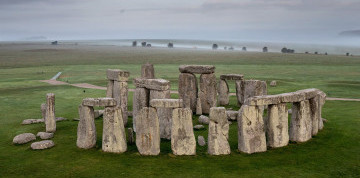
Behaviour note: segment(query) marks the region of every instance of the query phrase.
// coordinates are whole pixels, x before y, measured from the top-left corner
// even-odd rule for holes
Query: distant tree
[[[173,48],[173,43],[168,43],[168,48]]]
[[[281,50],[282,53],[287,53],[288,49],[285,47],[284,46]]]
[[[53,45],[57,45],[58,43],[58,41],[54,41],[50,43]]]
[[[313,53],[317,55],[319,53],[317,51]]]
[[[137,41],[133,41],[132,44],[133,47],[136,47],[137,45]]]
[[[213,44],[212,47],[213,51],[214,50],[218,49],[218,45],[217,44]]]
[[[328,55],[327,51],[326,53],[325,51],[325,55]]]
[[[287,53],[294,53],[296,51],[293,49],[287,49]]]
[[[349,56],[350,54],[351,53],[346,53],[346,56]]]
[[[246,47],[242,47],[242,51],[247,51],[247,48]]]
[[[226,47],[225,45],[224,50],[227,50],[227,46]]]
[[[234,50],[234,47],[232,46],[228,49],[230,50]]]
[[[268,47],[263,47],[263,52],[268,52]]]
[[[147,47],[151,47],[152,46],[149,42],[146,46]]]
[[[308,50],[307,52],[306,50],[305,54],[309,54]]]
[[[143,42],[141,43],[142,47],[146,47],[147,42],[146,44],[146,42]]]

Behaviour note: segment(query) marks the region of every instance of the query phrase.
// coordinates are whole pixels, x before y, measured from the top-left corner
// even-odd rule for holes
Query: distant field
[[[250,155],[237,152],[237,122],[233,123],[230,128],[230,144],[232,152],[230,156],[210,156],[206,154],[206,147],[197,147],[197,156],[185,157],[171,155],[170,141],[161,141],[161,155],[154,157],[143,157],[138,154],[135,145],[129,145],[127,153],[119,155],[101,152],[101,119],[96,120],[98,139],[97,148],[89,150],[80,150],[75,146],[77,122],[70,120],[77,117],[77,107],[84,97],[105,97],[105,90],[82,89],[70,86],[54,86],[37,81],[51,78],[58,72],[63,72],[59,80],[71,83],[87,83],[103,86],[107,84],[105,70],[111,68],[129,70],[132,78],[140,76],[141,64],[148,62],[155,64],[156,77],[171,80],[172,90],[177,90],[178,68],[180,64],[208,64],[216,66],[216,76],[231,73],[244,74],[246,79],[258,79],[268,81],[277,80],[278,87],[269,87],[269,93],[274,94],[308,88],[318,88],[326,92],[329,97],[360,98],[360,57],[347,57],[343,55],[327,55],[264,53],[232,51],[213,51],[207,50],[128,47],[111,46],[63,45],[54,46],[42,44],[0,44],[0,129],[0,177],[38,177],[42,176],[61,177],[142,177],[146,176],[155,177],[163,176],[170,177],[245,177],[253,176],[260,177],[360,177],[360,102],[327,101],[324,108],[323,117],[329,120],[324,130],[307,143],[297,144],[292,143],[287,147],[269,150],[268,152]],[[45,102],[45,95],[50,92],[56,93],[56,110],[57,116],[69,117],[70,121],[58,122],[54,140],[56,147],[42,151],[34,151],[29,148],[30,144],[18,146],[12,145],[12,140],[15,135],[26,132],[36,133],[45,129],[43,124],[24,126],[20,125],[21,121],[28,118],[41,118],[40,104]],[[235,97],[231,97],[231,108],[238,109]],[[195,131],[195,135],[207,136],[207,130]],[[129,94],[129,109],[132,109],[132,93]],[[231,92],[236,90],[231,83]],[[194,115],[194,125],[198,118]],[[134,87],[130,80],[130,89]]]

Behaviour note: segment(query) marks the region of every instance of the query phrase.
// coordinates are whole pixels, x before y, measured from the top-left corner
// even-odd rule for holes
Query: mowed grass
[[[140,75],[140,65],[148,61],[155,64],[156,77],[171,80],[173,89],[177,89],[178,68],[179,64],[212,64],[216,66],[216,75],[231,73],[244,74],[246,79],[278,80],[278,87],[268,87],[271,94],[294,91],[305,88],[315,87],[323,90],[332,97],[360,98],[360,59],[355,57],[310,55],[300,54],[289,55],[270,53],[252,53],[188,50],[150,49],[107,46],[78,46],[8,45],[0,47],[0,137],[0,177],[41,177],[45,176],[60,177],[201,177],[360,177],[360,102],[327,101],[323,110],[323,117],[328,119],[324,129],[309,142],[300,144],[292,143],[287,147],[276,149],[271,149],[264,153],[249,155],[237,152],[237,123],[233,122],[230,127],[229,141],[232,153],[226,156],[211,156],[206,153],[207,147],[197,146],[197,156],[175,156],[171,154],[170,141],[161,140],[161,154],[157,156],[140,156],[135,145],[128,145],[128,151],[122,155],[101,152],[102,118],[96,120],[97,132],[97,145],[95,149],[83,150],[76,147],[76,131],[78,122],[71,119],[78,117],[77,108],[84,97],[105,97],[105,90],[82,89],[70,86],[54,86],[37,81],[50,78],[60,71],[64,72],[60,80],[72,83],[88,83],[106,86],[105,69],[114,68],[129,70],[132,78]],[[15,135],[26,132],[36,133],[45,130],[44,123],[24,126],[19,124],[26,118],[41,118],[40,104],[45,102],[45,94],[52,92],[56,94],[56,115],[70,120],[57,123],[57,131],[53,139],[56,146],[50,150],[36,151],[30,150],[30,144],[20,145],[13,145],[12,140]],[[231,97],[231,103],[228,108],[238,109],[235,97]],[[201,135],[207,138],[207,125],[205,130],[195,132],[196,137]],[[129,109],[132,109],[132,93],[129,92]],[[131,117],[127,127],[132,126]],[[198,123],[195,115],[194,124]],[[234,93],[234,85],[230,86]]]

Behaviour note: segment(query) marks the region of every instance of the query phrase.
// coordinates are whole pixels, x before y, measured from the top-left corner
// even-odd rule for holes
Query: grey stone
[[[114,84],[114,80],[109,80],[108,82],[106,96],[108,98],[113,98],[113,92]]]
[[[125,82],[129,80],[128,79],[130,75],[131,74],[127,71],[125,71],[117,69],[108,69],[107,72],[107,79],[110,80]]]
[[[224,75],[220,75],[220,79],[223,80],[236,80],[234,81],[239,80],[243,80],[243,78],[244,76],[240,74],[222,74]]]
[[[201,146],[205,146],[206,144],[205,138],[204,137],[199,135],[198,138],[198,144]]]
[[[293,112],[290,124],[290,129],[289,133],[290,137],[290,140],[296,142],[305,142],[311,139],[312,133],[312,122],[310,114],[310,105],[308,100],[304,100],[306,101],[296,102],[298,103],[293,103],[292,112]]]
[[[79,108],[79,114],[80,120],[78,124],[77,133],[77,147],[85,149],[89,149],[94,147],[96,144],[96,131],[94,119],[94,111],[93,107],[86,106],[80,105]]]
[[[100,117],[103,116],[104,112],[104,110],[94,110],[94,117],[95,119]]]
[[[233,121],[237,121],[238,113],[239,115],[238,111],[227,110],[226,113],[228,121],[229,120]]]
[[[172,112],[172,108],[157,108],[157,113],[159,120],[160,132],[160,136],[161,138],[170,139],[171,137],[171,130]],[[156,99],[169,99],[170,97],[170,90],[161,91],[155,90],[150,90],[150,101]]]
[[[48,93],[46,97],[47,97],[46,108],[46,116],[45,118],[46,132],[55,132],[56,130],[55,110],[55,95],[52,93]]]
[[[135,142],[134,134],[133,129],[134,128],[128,128],[127,140],[129,144],[134,144]]]
[[[87,106],[95,107],[95,106],[99,107],[116,106],[117,104],[116,100],[113,98],[86,98],[84,99],[83,100],[82,105]]]
[[[318,89],[314,88],[310,88],[310,89],[299,90],[295,92],[302,93],[306,94],[305,95],[305,100],[309,100],[309,99],[313,98],[319,94],[319,92],[322,92]]]
[[[150,92],[148,89],[144,88],[136,88],[133,95],[133,124],[134,132],[136,132],[136,126],[135,122],[137,118],[137,116],[140,110],[144,107],[148,107],[149,105],[149,98]]]
[[[238,100],[238,105],[241,106],[244,102],[244,81],[242,80],[237,80],[239,81],[235,81],[236,92],[237,102]]]
[[[274,80],[270,82],[270,86],[273,87],[277,86],[277,81]]]
[[[261,96],[254,96],[246,99],[244,103],[244,104],[254,106],[272,105],[280,104],[282,99],[280,95],[265,95]]]
[[[197,80],[195,75],[190,73],[180,73],[178,82],[178,86],[179,98],[181,98],[184,102],[184,107],[187,108],[191,108],[193,112],[196,112],[197,100],[198,91],[198,87]]]
[[[52,140],[42,140],[44,141],[35,142],[31,144],[31,148],[34,150],[41,150],[50,148],[56,145],[54,143]]]
[[[211,155],[223,155],[230,154],[230,146],[228,142],[229,125],[226,114],[226,111],[224,107],[212,107],[210,110],[210,120],[208,134],[208,153]]]
[[[155,73],[153,64],[146,63],[148,64],[143,64],[141,68],[141,77],[143,78],[150,79],[154,79],[155,77]]]
[[[102,149],[104,152],[121,153],[125,152],[127,149],[126,136],[125,132],[124,123],[122,119],[122,109],[118,106],[114,107],[106,107],[105,110],[103,120],[103,126],[102,145]]]
[[[208,125],[209,123],[209,117],[202,115],[200,116],[199,117],[198,121],[200,124],[204,124]]]
[[[178,108],[173,110],[172,117],[171,141],[171,145],[172,151],[174,155],[195,155],[196,153],[196,142],[195,137],[193,131],[192,116],[192,112],[193,111],[188,108]]]
[[[257,152],[264,152],[268,149],[267,148],[265,133],[264,123],[261,109],[257,106],[252,106],[244,105],[240,108],[239,112],[238,121],[238,150],[245,153],[251,154]]]
[[[38,123],[44,123],[44,119],[25,119],[24,121],[23,119],[22,125],[26,125]]]
[[[319,108],[320,112],[319,110],[320,116],[318,117],[322,118],[322,110],[323,106],[325,103],[326,98],[326,94],[324,92],[320,91],[318,92],[319,100]],[[323,119],[319,119],[319,123],[318,126],[319,130],[322,130],[324,126],[323,121]]]
[[[288,114],[292,114],[292,109],[288,109]]]
[[[45,119],[46,115],[46,103],[42,103],[44,104],[41,104],[41,107],[42,119]]]
[[[68,119],[61,117],[57,117],[55,118],[56,122],[65,121]]]
[[[219,85],[219,103],[221,106],[225,106],[229,104],[229,87],[227,82],[225,81],[227,80],[220,80]]]
[[[194,128],[196,130],[200,130],[205,129],[204,125],[195,125]]]
[[[141,109],[135,122],[137,130],[136,133],[136,145],[138,150],[141,155],[158,155],[160,152],[160,136],[159,121],[156,110],[155,108],[151,108],[145,107]]]
[[[16,144],[24,144],[34,140],[36,140],[36,136],[34,134],[30,133],[22,133],[24,134],[20,134],[14,137],[13,139],[13,143]]]
[[[203,74],[207,74],[214,73],[215,71],[215,66],[211,65],[182,65],[179,67],[179,71],[182,73],[186,73]]]
[[[205,114],[209,114],[210,109],[211,107],[215,107],[217,102],[216,80],[215,74],[201,74],[200,77],[200,86],[199,97],[201,100],[202,113]]]
[[[181,99],[153,99],[150,101],[150,105],[151,107],[160,108],[181,108],[183,105],[183,100]]]
[[[122,118],[123,118],[124,125],[126,125],[128,121],[128,117],[127,113],[128,107],[128,83],[126,82],[122,82],[114,81],[113,96],[113,97],[116,101],[117,105],[122,109],[122,114],[123,114]]]
[[[317,134],[319,130],[319,120],[321,119],[320,114],[321,116],[320,111],[321,113],[320,109],[319,96],[317,96],[309,100],[310,108],[310,114],[312,126],[312,136],[317,135]]]
[[[197,98],[197,100],[196,104],[197,102],[196,107],[196,115],[202,115],[202,114],[201,99],[199,98]]]
[[[255,80],[245,80],[244,83],[244,90],[243,88],[244,94],[244,101],[249,98],[254,96],[258,96],[267,95],[267,90],[266,83],[265,81]]]
[[[286,105],[286,103],[282,103],[282,104],[273,105],[269,105],[268,108],[268,112],[266,122],[267,144],[268,146],[273,148],[282,147],[288,145],[289,140],[288,125],[288,113]]]
[[[170,88],[170,81],[163,79],[150,79],[136,78],[132,81],[134,81],[134,85],[138,88],[146,88],[152,90],[169,90]]]
[[[54,133],[40,132],[38,132],[36,136],[42,138],[40,139],[46,140],[52,138],[53,138],[54,134]]]

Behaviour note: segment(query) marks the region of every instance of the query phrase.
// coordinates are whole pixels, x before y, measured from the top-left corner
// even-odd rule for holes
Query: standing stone
[[[265,95],[267,94],[267,90],[266,83],[265,81],[255,80],[245,80],[244,85],[244,101],[248,98],[255,96],[260,96]]]
[[[146,63],[148,64],[143,64],[141,68],[141,78],[152,79],[156,78],[155,77],[154,72],[155,74],[153,64]]]
[[[312,136],[317,135],[317,134],[319,130],[319,119],[321,119],[320,116],[321,115],[320,112],[319,105],[320,107],[319,100],[319,96],[317,96],[309,100],[310,108],[310,112],[312,127]]]
[[[220,80],[219,85],[219,103],[221,106],[225,106],[229,104],[229,88],[228,84],[226,80]]]
[[[47,108],[45,103],[41,104],[42,120],[43,119],[47,118],[46,117],[46,108]]]
[[[128,118],[127,112],[128,108],[128,83],[126,82],[122,82],[114,81],[113,96],[113,97],[116,101],[118,105],[122,110],[122,116],[124,124],[124,126],[127,124]]]
[[[125,133],[124,124],[122,118],[122,109],[119,107],[106,107],[105,110],[103,120],[103,126],[102,145],[102,149],[104,152],[121,153],[125,152],[127,149],[126,137]]]
[[[201,99],[199,98],[197,98],[196,111],[196,115],[202,115],[202,114]]]
[[[293,103],[292,112],[292,116],[290,124],[290,133],[289,131],[291,141],[300,142],[304,142],[310,140],[312,135],[312,124],[310,114],[310,105],[308,100],[304,100],[306,101],[296,102],[298,103]]]
[[[159,120],[160,132],[160,138],[164,138],[170,140],[171,136],[172,114],[172,108],[156,108]],[[150,101],[153,99],[169,99],[170,97],[170,90],[161,91],[155,90],[150,90]]]
[[[196,142],[193,130],[192,117],[192,112],[193,111],[188,108],[178,108],[173,110],[172,117],[171,143],[171,147],[174,155],[195,155],[196,153]]]
[[[198,144],[201,146],[205,146],[206,144],[205,138],[204,137],[199,135],[198,138]]]
[[[145,88],[136,88],[133,95],[133,124],[134,132],[136,132],[136,124],[135,124],[137,117],[138,114],[143,107],[148,107],[149,105],[149,90]]]
[[[114,82],[113,80],[109,80],[108,82],[106,96],[108,98],[113,98],[113,94]]]
[[[127,139],[129,144],[131,144],[135,143],[134,135],[133,128],[128,128],[128,132],[127,137],[128,135]]]
[[[94,119],[94,111],[93,107],[79,105],[79,117],[80,119],[78,124],[77,133],[77,146],[80,148],[86,149],[93,148],[96,144],[96,131]]]
[[[236,93],[238,104],[240,107],[244,102],[244,81],[242,80],[237,80],[236,82],[235,80],[236,92]]]
[[[268,116],[266,120],[266,124],[267,141],[267,145],[273,148],[282,147],[288,145],[289,140],[288,127],[288,113],[286,105],[286,103],[280,103],[282,104],[273,105],[269,105],[268,108]]]
[[[202,113],[205,114],[209,114],[210,109],[211,107],[215,107],[217,102],[216,82],[216,79],[215,74],[211,73],[213,74],[201,74],[200,77],[200,86],[199,97],[201,100]]]
[[[136,145],[138,150],[141,155],[158,155],[160,152],[160,138],[159,121],[156,110],[155,108],[143,107],[138,114],[138,117],[135,122],[137,130],[136,135]]]
[[[243,105],[240,109],[239,111],[238,122],[238,150],[249,154],[257,152],[265,152],[267,149],[265,133],[264,123],[262,115],[263,114],[260,108],[256,106]]]
[[[182,99],[183,99],[185,108],[189,108],[194,112],[196,112],[196,108],[197,96],[198,92],[197,80],[195,75],[190,73],[180,73],[178,83],[179,83],[178,86],[179,98]]]
[[[322,110],[323,106],[325,103],[326,98],[326,94],[324,92],[320,92],[319,95],[319,107],[320,119],[318,120],[319,122],[318,126],[319,130],[322,130],[324,126],[323,121],[322,114]]]
[[[210,119],[208,135],[208,153],[211,155],[221,155],[230,154],[230,147],[228,141],[229,125],[226,114],[226,111],[224,107],[212,107],[210,110]]]
[[[55,95],[52,93],[48,93],[47,95],[46,112],[45,122],[46,128],[46,132],[55,132],[56,130],[55,110]]]
[[[270,82],[270,86],[273,87],[277,86],[277,81],[274,80]]]

